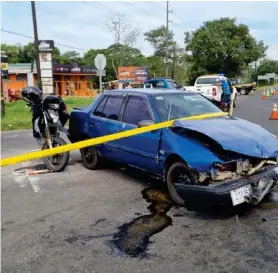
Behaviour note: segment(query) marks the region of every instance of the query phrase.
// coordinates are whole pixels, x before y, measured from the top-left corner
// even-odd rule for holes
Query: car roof
[[[228,76],[226,75],[212,74],[208,74],[210,75],[203,75],[197,78],[213,78],[218,77],[216,78],[221,77],[228,78]]]
[[[151,81],[164,80],[173,81],[173,79],[164,77],[159,77],[157,78],[153,78],[149,80],[146,81]]]
[[[212,78],[219,77],[223,77],[225,76],[215,75],[204,75],[197,78]]]
[[[182,94],[186,95],[199,94],[198,92],[189,92],[191,93],[181,90],[173,89],[155,88],[132,88],[130,89],[120,89],[108,90],[104,92],[104,94],[127,93],[133,93],[149,95],[170,94]]]

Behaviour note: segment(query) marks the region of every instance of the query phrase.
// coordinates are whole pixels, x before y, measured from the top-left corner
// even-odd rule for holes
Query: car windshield
[[[196,84],[215,84],[220,82],[219,77],[208,77],[206,78],[204,77],[200,78],[198,78]]]
[[[218,107],[205,98],[198,94],[185,95],[177,93],[171,94],[165,94],[153,95],[153,99],[157,110],[160,117],[161,121],[164,121],[186,117],[210,113],[218,112],[222,112]]]
[[[156,80],[158,81],[150,81],[146,84],[151,84],[153,88],[165,88],[166,86],[165,85],[165,81],[161,80],[162,81]]]

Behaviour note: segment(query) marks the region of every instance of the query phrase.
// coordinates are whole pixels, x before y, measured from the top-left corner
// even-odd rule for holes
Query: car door
[[[121,149],[123,150],[124,160],[127,164],[155,173],[158,171],[158,150],[161,130],[155,130],[157,131],[149,132],[145,133],[119,140]],[[146,120],[151,120],[155,121],[155,116],[152,109],[147,96],[138,94],[130,94],[127,99],[125,107],[123,111],[122,120],[122,131],[133,129],[138,127],[139,121]]]
[[[91,114],[89,119],[88,126],[88,130],[89,134],[92,138],[97,137],[118,133],[121,128],[120,115],[122,108],[124,104],[125,98],[124,94],[111,94],[105,96],[96,107]],[[105,157],[111,159],[118,160],[120,156],[117,141],[112,141],[97,146],[97,148],[101,153]]]
[[[168,80],[167,82],[169,90],[170,89],[175,89],[173,83],[173,82]]]

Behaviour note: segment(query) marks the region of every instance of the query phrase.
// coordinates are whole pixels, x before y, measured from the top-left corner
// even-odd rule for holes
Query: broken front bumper
[[[273,190],[278,184],[278,165],[264,167],[260,172],[248,177],[233,180],[229,180],[208,186],[192,185],[176,185],[177,192],[181,198],[183,198],[185,202],[185,206],[189,209],[194,209],[199,207],[203,207],[223,205],[228,205],[235,206],[244,203],[249,203],[258,204],[266,194]]]

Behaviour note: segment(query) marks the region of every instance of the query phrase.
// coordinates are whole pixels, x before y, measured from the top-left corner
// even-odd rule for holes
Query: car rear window
[[[127,103],[123,117],[123,122],[130,124],[137,125],[140,121],[145,120],[152,120],[152,118],[149,111],[147,102],[141,97],[135,96],[130,96]]]
[[[165,81],[161,81],[163,80],[159,81],[152,81],[147,83],[147,84],[151,84],[153,88],[166,88]]]
[[[101,101],[96,108],[94,112],[94,115],[97,116],[103,117],[103,109],[105,105],[107,98],[107,96],[104,96]]]
[[[219,83],[220,81],[219,77],[211,77],[205,78],[201,77],[203,78],[198,78],[196,84],[212,84]]]
[[[118,120],[121,108],[124,98],[123,96],[119,96],[111,95],[112,96],[108,96],[108,97],[101,115],[103,117],[114,120]]]

